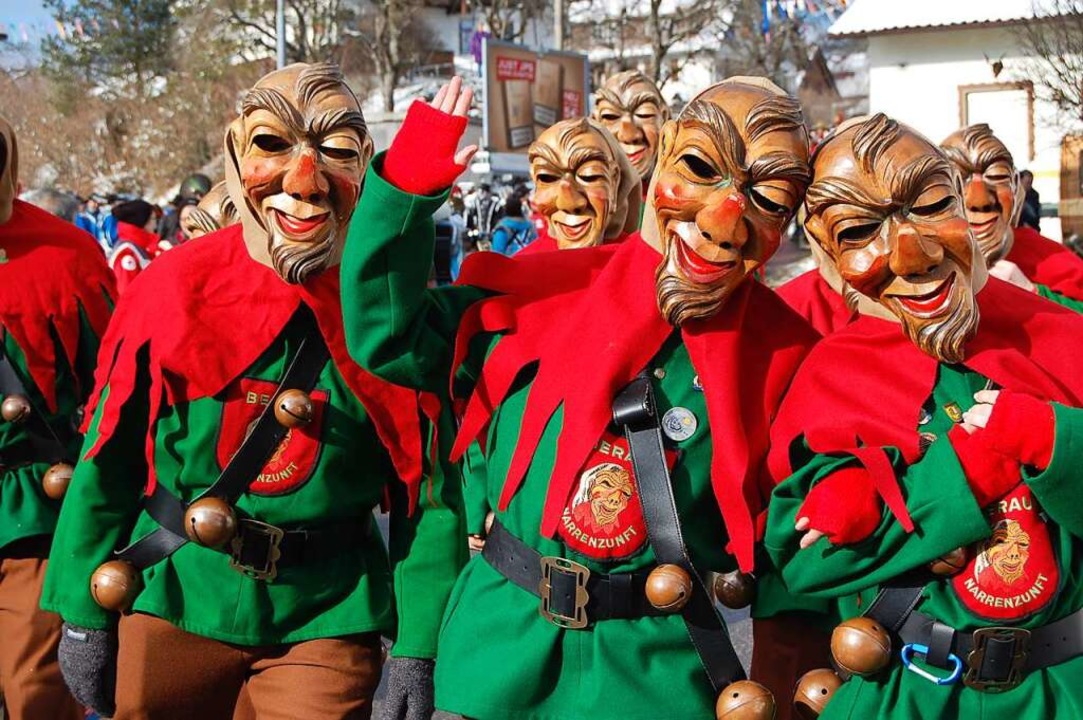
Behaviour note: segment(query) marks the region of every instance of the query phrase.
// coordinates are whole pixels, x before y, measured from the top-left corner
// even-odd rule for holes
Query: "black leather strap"
[[[74,428],[67,422],[63,432],[58,433],[48,421],[48,416],[33,402],[33,397],[27,390],[9,357],[3,344],[3,335],[0,333],[0,395],[5,397],[11,395],[22,395],[31,405],[32,411],[25,422],[30,442],[28,448],[6,448],[0,455],[0,463],[6,466],[20,465],[29,462],[45,462],[54,463],[68,459],[67,445],[74,439]]]
[[[1028,660],[1025,668],[1028,672],[1060,664],[1083,654],[1083,609],[1061,619],[1030,631]],[[911,613],[897,634],[903,642],[925,645],[932,649],[932,639],[935,634],[946,635],[951,653],[966,663],[975,644],[973,631],[958,631],[920,612]],[[1014,643],[994,638],[987,640],[984,665],[986,672],[993,675],[1009,666]],[[931,654],[925,658],[927,663],[939,667],[949,667],[946,656],[942,665],[933,662]]]
[[[213,484],[192,500],[204,497],[220,497],[231,504],[244,493],[286,434],[287,428],[277,422],[272,401],[264,409],[246,438]],[[161,527],[116,553],[119,559],[127,561],[139,569],[155,564],[171,554],[188,541],[184,525],[185,503],[159,484],[144,501],[144,508]],[[275,392],[275,396],[287,389],[301,389],[307,392],[313,388],[330,355],[311,312],[303,304],[298,312],[303,314],[306,330],[301,344],[286,370]]]
[[[897,633],[921,599],[924,583],[919,581],[908,582],[904,581],[898,581],[890,585],[883,587],[864,614],[878,622],[891,632]]]
[[[674,564],[683,567],[692,578],[692,595],[682,612],[687,631],[716,692],[731,683],[745,678],[745,674],[724,624],[701,577],[692,563],[684,543],[664,451],[662,436],[651,384],[646,377],[640,376],[619,393],[613,404],[614,422],[623,427],[628,440],[650,543],[659,564]]]
[[[592,621],[618,618],[631,619],[647,616],[658,616],[664,614],[648,603],[644,590],[647,572],[614,574],[592,573],[585,584],[590,597],[586,606],[587,615]],[[495,521],[487,536],[482,556],[492,567],[513,583],[537,597],[542,578],[541,555]],[[550,602],[554,611],[562,615],[572,615],[574,611],[576,586],[573,576],[556,573],[551,578]]]

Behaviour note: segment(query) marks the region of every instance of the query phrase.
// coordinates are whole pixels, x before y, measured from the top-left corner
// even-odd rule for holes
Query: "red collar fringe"
[[[1030,227],[1018,227],[1014,229],[1015,235],[1013,246],[1006,259],[1018,265],[1020,269],[1032,282],[1044,285],[1056,292],[1070,298],[1083,301],[1083,259],[1064,246],[1041,235]]]
[[[918,425],[921,409],[936,383],[938,362],[919,350],[903,333],[898,324],[870,316],[860,316],[853,324],[821,340],[798,372],[772,431],[771,472],[780,481],[793,473],[789,449],[803,435],[813,453],[853,453],[867,469],[890,510],[908,532],[914,527],[890,462],[883,447],[897,447],[908,465],[920,460]],[[968,345],[965,366],[1005,388],[1077,407],[1083,404],[1083,374],[1079,373],[1078,358],[1083,356],[1083,316],[991,277],[977,297],[981,315],[979,333]]]
[[[461,363],[470,339],[479,332],[505,333],[487,359],[467,406],[452,455],[454,461],[480,436],[522,369],[537,363],[537,371],[530,388],[516,447],[498,506],[504,511],[519,488],[544,430],[558,408],[563,407],[563,424],[542,518],[542,534],[555,535],[561,510],[584,462],[611,420],[611,399],[651,361],[674,330],[659,314],[654,290],[656,269],[662,258],[637,236],[621,244],[562,253],[510,258],[471,256],[459,281],[502,294],[474,304],[463,319],[456,342],[454,369]],[[743,284],[720,313],[706,321],[690,323],[680,332],[705,391],[713,444],[711,483],[740,566],[751,571],[756,533],[754,517],[763,509],[769,487],[764,471],[769,422],[794,371],[817,336],[768,289],[751,280]]]
[[[855,312],[848,308],[842,296],[830,287],[817,269],[812,269],[776,288],[778,295],[796,312],[804,318],[822,335],[826,336],[849,324],[855,317]]]
[[[241,225],[235,225],[185,244],[161,256],[138,277],[122,300],[102,344],[95,389],[86,417],[91,418],[103,387],[109,386],[95,444],[86,452],[86,458],[94,457],[116,432],[122,408],[133,393],[140,366],[139,353],[145,347],[149,353],[151,420],[145,447],[152,474],[146,492],[153,491],[154,422],[162,403],[173,405],[219,394],[255,362],[275,340],[302,302],[312,309],[335,366],[365,408],[400,477],[410,490],[410,513],[415,508],[422,474],[422,432],[418,410],[420,401],[417,392],[387,383],[362,370],[350,357],[346,347],[340,301],[338,268],[329,269],[302,286],[286,284],[270,269],[252,260],[245,247]]]
[[[84,315],[91,329],[100,337],[108,324],[115,295],[115,280],[93,238],[78,228],[28,203],[16,199],[10,221],[0,226],[0,246],[5,258],[0,265],[0,324],[12,336],[25,356],[30,378],[43,395],[49,411],[57,411],[56,367],[57,363],[54,335],[59,341],[69,367],[75,368],[81,332],[80,312]],[[79,397],[89,393],[90,388],[78,388],[78,374],[74,376]]]

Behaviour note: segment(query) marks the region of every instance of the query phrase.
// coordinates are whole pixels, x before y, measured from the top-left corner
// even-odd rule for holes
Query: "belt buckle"
[[[973,632],[973,648],[966,659],[968,668],[963,680],[966,686],[979,691],[995,693],[1004,692],[1012,689],[1021,683],[1029,654],[1031,632],[1025,629],[1008,627],[989,627],[979,629]],[[1004,639],[1009,638],[1014,642],[1012,661],[1007,678],[1003,680],[990,680],[979,677],[985,656],[986,647],[990,638]]]
[[[539,586],[540,603],[539,612],[548,621],[564,629],[582,629],[590,623],[586,613],[586,606],[589,600],[589,595],[586,586],[590,573],[589,568],[568,559],[543,555],[540,559],[542,576]],[[558,573],[574,575],[576,586],[574,615],[566,615],[553,612],[551,606],[551,579],[554,573]]]
[[[230,541],[230,567],[248,577],[267,582],[273,581],[277,575],[277,562],[281,556],[280,545],[285,533],[282,529],[272,525],[251,519],[239,519],[237,535]],[[246,538],[259,538],[267,544],[266,554],[259,566],[246,564],[242,561]]]

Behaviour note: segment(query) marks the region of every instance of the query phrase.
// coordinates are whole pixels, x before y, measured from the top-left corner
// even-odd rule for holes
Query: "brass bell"
[[[672,613],[678,612],[686,605],[692,594],[692,581],[688,572],[683,568],[674,564],[663,564],[653,569],[648,576],[645,585],[645,594],[651,605],[660,610]]]
[[[184,519],[186,532],[190,540],[206,547],[216,549],[222,548],[235,537],[237,529],[237,518],[231,505],[221,498],[215,497],[203,497],[188,505]]]
[[[969,559],[968,549],[964,547],[960,547],[931,562],[928,567],[932,573],[939,576],[946,577],[956,575],[964,569]]]
[[[127,612],[142,588],[142,576],[130,563],[119,560],[113,560],[104,563],[97,568],[92,575],[90,583],[91,594],[96,603],[105,610],[117,612]]]
[[[776,713],[776,707],[773,695],[767,688],[756,682],[748,680],[744,680],[729,684],[720,694],[716,703],[716,720],[774,720]]]
[[[736,570],[731,572],[722,574],[716,574],[713,585],[713,589],[715,596],[721,604],[730,609],[739,609],[749,606],[755,597],[755,577],[749,574]]]
[[[313,419],[314,409],[312,401],[308,394],[298,389],[290,389],[282,392],[275,399],[275,417],[280,424],[288,428],[294,428],[308,424]]]
[[[32,408],[27,397],[23,395],[15,394],[6,396],[0,405],[0,416],[5,421],[11,423],[20,423],[25,421],[31,413]]]
[[[886,629],[872,618],[861,616],[844,621],[833,630],[831,638],[831,652],[836,664],[843,670],[852,674],[865,676],[879,671],[889,663],[891,655],[891,641]]]
[[[51,499],[56,500],[61,500],[65,495],[70,484],[73,475],[74,469],[70,464],[60,462],[53,465],[48,468],[42,478],[42,485],[45,495]]]
[[[793,702],[797,715],[803,720],[814,720],[822,713],[838,688],[841,687],[842,681],[834,671],[828,668],[821,668],[809,671],[800,678],[796,686]]]

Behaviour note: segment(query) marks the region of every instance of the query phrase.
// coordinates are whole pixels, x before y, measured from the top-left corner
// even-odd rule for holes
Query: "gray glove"
[[[402,657],[391,659],[388,664],[387,695],[383,706],[381,720],[430,720],[435,712],[434,699],[434,660]]]
[[[79,627],[64,622],[58,649],[59,664],[64,680],[75,699],[82,704],[91,708],[101,715],[108,717],[114,715],[118,644],[116,630],[96,630]]]

